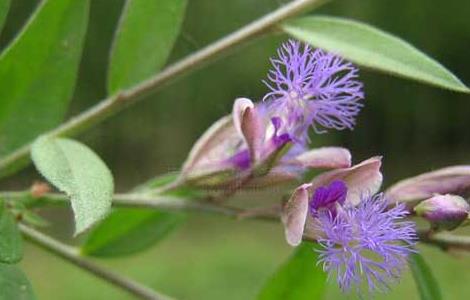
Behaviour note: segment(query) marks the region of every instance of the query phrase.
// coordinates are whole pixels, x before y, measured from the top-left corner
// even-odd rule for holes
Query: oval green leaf
[[[326,275],[316,263],[318,259],[318,255],[314,250],[312,244],[303,242],[285,264],[281,266],[277,272],[268,281],[263,288],[257,299],[260,300],[302,300],[321,299],[324,292],[326,281]]]
[[[434,277],[429,267],[421,255],[417,253],[410,255],[409,263],[415,282],[422,300],[441,300],[442,298],[441,292],[437,281]]]
[[[439,63],[423,53],[407,42],[390,34],[366,24],[359,22],[340,18],[321,16],[299,18],[285,23],[281,26],[284,31],[296,38],[312,45],[338,54],[358,64],[401,77],[409,78],[443,88],[466,93],[470,91],[459,79]]]
[[[133,254],[147,249],[155,244],[167,236],[172,231],[186,220],[186,214],[155,211],[150,211],[141,209],[122,208],[118,209],[114,209],[110,215],[94,229],[90,233],[82,248],[82,253],[86,255],[100,257],[114,257]],[[135,193],[152,193],[152,191],[172,182],[178,178],[178,174],[170,173],[150,180],[135,189]],[[190,197],[193,193],[187,188],[182,187],[169,193],[173,196]]]
[[[2,29],[4,24],[9,10],[11,0],[0,0],[0,33]]]
[[[0,114],[0,157],[32,140],[39,134],[54,127],[61,122],[73,92],[76,80],[81,53],[87,25],[89,0],[62,0],[58,1],[42,1],[26,25],[19,34],[0,56]]]
[[[109,212],[111,205],[114,187],[112,174],[102,160],[90,149],[86,146],[78,142],[69,139],[61,138],[42,137],[35,141],[32,147],[32,159],[36,167],[43,176],[56,187],[67,194],[71,198],[71,203],[75,218],[75,234],[79,234],[101,219]]]
[[[13,215],[7,210],[3,202],[0,200],[0,263],[6,263],[11,264],[19,262],[22,258],[23,255],[22,238]]]
[[[116,209],[98,227],[91,232],[82,248],[82,253],[86,255],[101,257],[109,257],[127,255],[146,249],[165,237],[178,225],[185,219],[185,215],[182,214],[150,211],[142,209]]]
[[[127,88],[146,79],[162,68],[168,57],[179,33],[184,15],[187,0],[127,0],[126,4],[124,8],[115,38],[111,54],[108,78],[108,90],[111,95],[119,90]]]
[[[0,263],[0,300],[32,300],[36,299],[31,285],[25,274],[15,265],[8,265]]]

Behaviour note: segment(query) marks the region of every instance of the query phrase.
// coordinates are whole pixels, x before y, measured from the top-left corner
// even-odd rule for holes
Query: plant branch
[[[23,234],[28,240],[51,253],[62,258],[67,261],[124,290],[142,299],[161,300],[169,300],[170,298],[144,286],[139,283],[115,273],[100,266],[91,261],[80,256],[78,250],[62,243],[30,227],[23,224],[19,224],[20,229]]]
[[[203,199],[194,199],[171,196],[166,196],[131,193],[125,194],[114,194],[112,203],[113,207],[128,208],[137,208],[156,209],[164,211],[191,211],[216,214],[243,219],[247,218],[251,218],[269,220],[279,220],[279,214],[275,212],[270,207],[268,210],[258,209],[253,210],[243,209],[214,202]],[[67,195],[59,193],[47,193],[38,198],[34,199],[35,202],[28,202],[28,205],[35,206],[41,206],[42,204],[57,205],[68,205],[70,201]],[[3,198],[7,200],[15,200],[28,199],[32,197],[30,191],[14,191],[12,192],[0,192],[0,199]]]
[[[237,46],[272,29],[282,21],[325,3],[328,0],[295,0],[217,41],[205,47],[191,55],[175,63],[149,79],[126,90],[122,90],[115,95],[108,97],[86,111],[72,118],[55,129],[44,134],[55,136],[67,136],[76,134],[98,123],[119,111],[128,105],[136,102],[144,96],[154,92],[169,82],[179,76],[199,68],[209,61],[223,54]],[[28,155],[31,147],[31,142],[13,152],[9,155],[0,160],[0,177],[10,174],[19,168],[28,164],[30,160]]]
[[[166,211],[190,211],[208,213],[223,215],[240,219],[253,219],[269,221],[280,221],[280,208],[276,207],[245,209],[225,205],[221,203],[202,200],[189,199],[170,196],[156,196],[141,194],[115,194],[113,197],[113,206],[118,207],[156,209]],[[451,249],[458,249],[470,251],[470,236],[460,236],[444,232],[436,233],[422,230],[418,232],[419,242],[437,246],[444,250]],[[37,199],[38,203],[42,201],[47,204],[58,205],[66,205],[70,202],[68,198],[65,194],[55,193],[48,193]],[[9,200],[19,200],[26,197],[31,197],[30,191],[20,191],[18,192],[0,192],[0,197]]]

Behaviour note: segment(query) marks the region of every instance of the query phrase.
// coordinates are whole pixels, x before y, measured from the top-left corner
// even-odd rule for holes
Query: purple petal
[[[373,157],[349,168],[337,169],[323,173],[313,179],[311,189],[313,191],[319,187],[328,185],[332,182],[336,180],[344,181],[348,189],[348,194],[346,200],[347,204],[355,205],[359,203],[362,196],[366,194],[371,195],[375,194],[379,189],[381,185],[383,177],[380,171],[381,163],[381,157]]]
[[[237,168],[241,170],[247,170],[251,165],[251,158],[250,154],[248,150],[242,150],[230,158],[229,157],[228,163],[235,166]]]
[[[317,216],[320,210],[328,210],[334,215],[336,215],[336,204],[342,205],[345,201],[347,193],[347,188],[345,182],[338,180],[334,180],[330,185],[326,186],[318,187],[315,191],[312,198],[309,203],[309,209],[312,216]]]

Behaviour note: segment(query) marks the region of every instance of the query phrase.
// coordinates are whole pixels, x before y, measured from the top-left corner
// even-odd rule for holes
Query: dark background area
[[[79,137],[99,153],[113,171],[118,191],[124,191],[158,174],[178,169],[195,140],[213,121],[230,112],[234,98],[242,96],[258,101],[267,91],[262,82],[269,67],[269,59],[286,35],[264,37],[241,47],[226,56],[183,78],[179,78],[147,99],[111,118]],[[401,178],[452,164],[467,164],[470,160],[470,134],[467,129],[470,124],[470,97],[417,83],[361,69],[361,79],[365,82],[366,102],[355,130],[314,136],[314,145],[340,145],[350,148],[355,162],[374,155],[384,155],[384,182],[388,185]],[[150,284],[186,299],[221,299],[216,296],[229,294],[223,299],[243,299],[253,295],[264,279],[288,253],[289,249],[283,244],[280,229],[274,226],[240,223],[196,217],[168,241],[139,257],[110,263]],[[346,17],[368,23],[403,38],[443,64],[465,83],[470,85],[470,1],[455,0],[441,1],[413,0],[357,0],[341,1],[337,0],[326,5],[314,13]],[[286,1],[264,0],[190,0],[181,34],[172,54],[170,63],[181,58],[274,9]],[[69,113],[70,117],[95,104],[106,96],[106,73],[110,46],[123,1],[94,0],[91,6],[90,22],[76,90]],[[32,257],[24,263],[43,299],[64,299],[58,287],[40,279],[42,269],[51,263],[51,281],[61,281],[63,295],[67,295],[67,285],[77,278],[84,284],[95,285],[91,290],[99,297],[126,297],[113,295],[110,288],[69,267],[62,268],[56,259],[51,260],[35,249],[31,249]],[[39,1],[22,0],[13,2],[0,42],[2,48],[13,38]],[[459,282],[452,267],[463,264],[425,248],[443,267],[436,266],[437,274],[448,281],[448,289]],[[30,168],[3,184],[9,187],[24,187],[40,177]],[[188,258],[194,263],[200,259],[201,275],[188,278],[184,264]],[[151,260],[168,264],[158,270],[137,264]],[[407,276],[406,283],[391,298],[415,290]],[[236,254],[237,241],[254,246]],[[183,258],[169,256],[176,248],[181,249]],[[57,278],[58,274],[70,274],[71,277]],[[79,293],[74,299],[88,299]],[[214,229],[212,225],[221,223],[222,228]],[[260,251],[270,252],[261,259]],[[207,229],[207,235],[194,231]],[[65,223],[66,218],[60,215],[58,219]],[[227,274],[226,281],[219,274]],[[468,257],[463,262],[470,266]],[[470,274],[459,277],[470,279]],[[445,299],[463,299],[452,296]]]

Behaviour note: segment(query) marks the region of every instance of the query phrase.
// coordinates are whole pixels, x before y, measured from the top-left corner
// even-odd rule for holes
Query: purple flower
[[[312,216],[317,216],[319,212],[325,209],[329,211],[334,215],[336,214],[336,208],[337,204],[343,205],[345,201],[347,193],[347,188],[344,182],[339,180],[335,180],[328,186],[323,186],[316,189],[314,194],[309,204],[309,209]]]
[[[368,292],[388,290],[388,282],[397,280],[406,264],[408,255],[413,252],[416,239],[416,230],[413,222],[402,220],[409,214],[402,203],[388,210],[388,203],[381,193],[372,197],[363,197],[362,201],[356,206],[344,206],[338,209],[336,216],[330,211],[324,210],[311,217],[316,217],[315,227],[324,234],[317,240],[321,246],[319,259],[319,263],[323,264],[323,269],[329,274],[329,278],[336,276],[340,288],[346,292],[353,288],[361,295],[363,284],[368,285]]]
[[[271,91],[262,99],[268,101],[272,114],[283,117],[290,134],[304,141],[308,140],[307,130],[311,126],[318,132],[324,132],[318,126],[340,130],[354,128],[356,116],[363,105],[358,101],[364,98],[362,83],[357,80],[358,71],[355,66],[339,57],[321,50],[313,50],[307,45],[302,45],[299,41],[289,40],[278,49],[278,57],[271,59],[273,69],[268,72],[268,81],[263,81]]]

